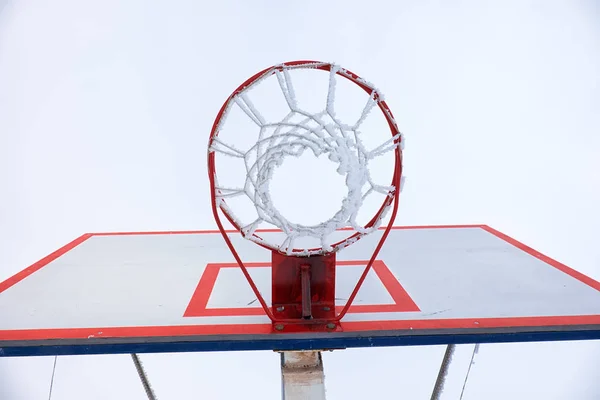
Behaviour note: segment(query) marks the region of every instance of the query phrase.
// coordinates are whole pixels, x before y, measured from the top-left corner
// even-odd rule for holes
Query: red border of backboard
[[[207,308],[208,302],[214,288],[219,273],[222,268],[239,268],[238,263],[208,263],[203,273],[185,312],[183,317],[226,316],[265,315],[264,311],[261,307],[231,308]],[[372,267],[375,273],[393,300],[395,304],[355,305],[351,306],[348,312],[353,313],[403,312],[419,312],[419,308],[382,260],[375,260]],[[369,260],[338,261],[335,266],[365,266]],[[270,268],[270,264],[266,262],[252,262],[243,264],[249,268]],[[340,312],[343,307],[337,306],[336,311]]]
[[[4,281],[0,282],[0,293],[1,293],[29,276],[56,259],[82,243],[94,235],[89,233],[83,235],[45,257],[9,278]]]
[[[164,326],[146,326],[91,328],[68,328],[17,330],[0,330],[0,340],[33,340],[111,338],[160,337],[191,336],[197,335],[256,334],[285,334],[285,332],[273,333],[271,323],[259,324],[198,325]],[[474,319],[399,320],[393,321],[344,322],[340,323],[344,332],[384,331],[389,330],[412,330],[473,329],[523,327],[563,326],[576,325],[600,325],[600,315],[585,315],[581,316],[533,317],[488,318]]]
[[[114,327],[34,329],[14,330],[0,330],[0,341],[63,339],[157,337],[226,334],[264,334],[285,335],[285,333],[273,333],[271,323],[253,324],[205,325]],[[426,330],[434,329],[536,327],[553,326],[600,325],[600,315],[577,315],[571,316],[523,317],[462,319],[408,320],[395,321],[341,322],[344,332],[374,331],[414,329]],[[482,229],[511,244],[540,260],[591,287],[600,291],[600,282],[585,275],[486,225],[435,225],[431,226],[409,226],[395,227],[391,229],[432,229],[477,228]],[[112,233],[89,233],[83,235],[20,272],[0,283],[0,293],[6,290],[93,236],[126,235],[179,234],[219,233],[215,230],[195,231],[128,232]]]

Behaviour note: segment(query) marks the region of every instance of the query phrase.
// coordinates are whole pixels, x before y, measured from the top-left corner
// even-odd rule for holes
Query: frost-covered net
[[[244,237],[267,247],[289,254],[303,255],[320,254],[338,250],[352,243],[360,237],[377,229],[391,205],[397,187],[374,180],[369,169],[370,162],[402,145],[403,141],[389,112],[379,109],[379,102],[383,101],[381,93],[369,83],[334,65],[327,71],[315,70],[325,64],[298,65],[278,65],[265,72],[255,81],[232,96],[227,103],[210,144],[209,151],[237,159],[244,163],[245,175],[244,184],[235,187],[221,184],[218,174],[215,178],[215,189],[217,204],[241,231]],[[298,157],[307,151],[318,157],[323,155],[336,164],[337,173],[345,177],[347,192],[337,212],[328,219],[320,223],[311,225],[290,221],[275,207],[270,188],[274,171],[281,166],[286,157]],[[327,75],[326,99],[314,100],[315,104],[321,104],[320,110],[309,112],[298,100],[291,73],[300,68],[309,69]],[[350,77],[370,91],[355,118],[349,121],[343,121],[336,115],[336,83],[346,77]],[[288,111],[276,120],[265,117],[251,99],[250,92],[265,80],[274,75],[280,91],[280,99]],[[365,146],[361,128],[372,112],[383,112],[388,124],[386,139],[375,146]],[[227,124],[229,114],[236,109],[241,111],[250,124],[230,138],[216,136]],[[377,210],[376,219],[364,224],[357,220],[357,216],[366,199],[375,194],[383,195],[383,205]],[[252,220],[241,220],[229,201],[242,196],[251,201],[256,212]],[[282,240],[273,244],[255,231],[265,225],[280,228],[284,235]],[[318,240],[319,247],[298,247],[298,238],[311,237]],[[341,228],[349,229],[348,240],[336,241],[330,236]],[[241,145],[249,136],[251,141],[246,147]],[[326,193],[311,193],[316,196],[326,196]],[[310,194],[310,181],[306,190]]]

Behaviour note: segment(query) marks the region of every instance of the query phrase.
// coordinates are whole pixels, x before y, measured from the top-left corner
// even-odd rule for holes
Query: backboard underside
[[[260,307],[219,233],[214,231],[86,234],[18,274],[0,283],[0,356],[243,350],[314,350],[354,347],[559,340],[600,339],[600,283],[569,268],[486,226],[394,227],[391,232],[359,294],[341,324],[342,332],[316,332],[303,328],[273,333],[271,323]],[[336,306],[343,305],[369,258],[378,239],[376,233],[337,253]],[[231,232],[230,237],[264,297],[269,300],[270,252]],[[261,232],[265,235],[279,235],[275,232]]]

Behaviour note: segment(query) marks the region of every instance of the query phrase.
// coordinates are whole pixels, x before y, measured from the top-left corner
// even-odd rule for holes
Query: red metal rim
[[[284,67],[313,68],[325,71],[330,71],[333,65],[325,62],[306,60],[288,62],[272,66],[257,73],[238,86],[223,104],[217,115],[213,124],[208,145],[209,150],[213,143],[214,138],[218,136],[218,129],[223,116],[233,98],[261,79],[274,74],[276,70],[280,70]],[[400,187],[402,172],[402,151],[399,145],[394,148],[395,156],[395,162],[394,173],[391,184],[396,190],[384,199],[381,206],[364,228],[372,228],[381,218],[393,201],[397,202]],[[215,185],[216,172],[214,151],[208,151],[208,170],[211,192],[213,213],[217,223],[221,227],[218,208],[237,231],[242,232],[241,228],[226,208],[220,206],[216,200],[217,192]],[[363,89],[367,94],[371,95],[374,89],[367,85],[364,80],[354,73],[346,69],[340,68],[336,74],[351,81]],[[378,100],[378,105],[388,124],[392,137],[398,135],[399,131],[391,111],[384,100]],[[355,233],[331,245],[334,249],[342,247],[363,237],[366,233],[355,232]],[[261,237],[255,233],[251,234],[260,241],[254,242],[268,249],[281,252],[281,250],[267,242],[263,242]],[[292,254],[302,251],[304,249],[293,249]],[[388,224],[393,225],[393,219],[396,213],[394,209],[393,217]],[[307,249],[311,252],[320,250],[318,248]],[[376,100],[379,94],[375,93]],[[396,139],[397,144],[401,139]]]

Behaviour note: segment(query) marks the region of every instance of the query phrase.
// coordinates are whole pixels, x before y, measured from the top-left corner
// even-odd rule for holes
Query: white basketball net
[[[208,151],[243,159],[246,167],[245,187],[234,188],[219,186],[215,176],[217,205],[228,214],[241,229],[242,235],[248,239],[288,254],[303,255],[321,254],[336,251],[351,243],[347,241],[333,248],[328,238],[331,233],[341,228],[351,227],[356,233],[367,234],[377,229],[391,205],[390,201],[381,216],[371,228],[365,228],[356,221],[357,214],[365,198],[375,191],[393,197],[396,187],[376,184],[371,177],[368,166],[370,161],[404,143],[402,135],[398,133],[374,149],[368,150],[363,146],[359,129],[370,112],[382,99],[381,95],[369,82],[359,81],[373,90],[358,120],[350,124],[338,120],[334,109],[336,78],[336,73],[345,74],[345,70],[333,65],[329,77],[329,85],[325,110],[312,114],[302,109],[298,105],[289,71],[295,68],[312,68],[306,65],[298,66],[279,65],[268,71],[258,80],[230,99],[217,129],[222,126],[231,107],[238,106],[259,128],[256,144],[246,151],[239,150],[232,143],[226,143],[215,135]],[[338,164],[337,173],[344,175],[348,191],[339,210],[328,220],[313,226],[307,226],[289,221],[274,206],[269,189],[270,181],[276,167],[280,166],[286,156],[299,156],[307,149],[317,157],[325,153],[330,160]],[[290,111],[280,122],[266,121],[247,96],[246,91],[267,77],[272,76],[274,71]],[[254,204],[258,217],[250,223],[239,221],[225,200],[235,196],[247,196]],[[268,223],[282,230],[286,237],[282,243],[269,243],[253,232],[263,223]],[[294,244],[296,239],[308,236],[320,240],[321,249],[295,249]],[[362,191],[367,184],[367,191]],[[313,67],[325,64],[314,64]]]

